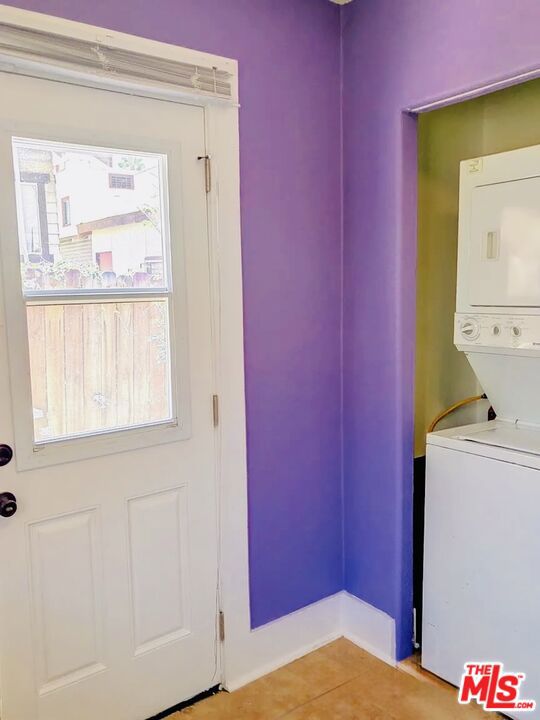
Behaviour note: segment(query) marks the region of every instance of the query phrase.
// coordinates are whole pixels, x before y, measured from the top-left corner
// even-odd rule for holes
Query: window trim
[[[169,139],[161,140],[146,136],[130,138],[130,147],[114,146],[115,151],[161,156],[161,214],[168,222],[163,222],[164,286],[143,288],[54,289],[23,292],[20,271],[20,242],[11,243],[3,237],[4,279],[19,307],[10,309],[10,315],[19,317],[15,331],[10,333],[10,341],[29,357],[29,342],[27,333],[26,308],[28,304],[40,305],[91,302],[97,303],[129,301],[148,301],[152,299],[169,299],[169,328],[171,418],[155,423],[116,429],[107,429],[102,432],[36,442],[34,434],[33,406],[30,382],[14,382],[12,412],[17,444],[16,462],[19,470],[27,470],[97,457],[191,438],[191,411],[189,354],[183,227],[177,202],[172,209],[176,216],[174,246],[170,241],[170,214],[169,191],[178,196],[181,185],[180,173],[175,173],[169,178],[168,164],[183,168],[182,146]],[[37,146],[79,147],[99,151],[109,149],[102,145],[89,144],[95,139],[86,137],[84,131],[75,130],[65,139],[53,136],[32,124],[17,124],[10,127],[7,123],[0,131],[0,147],[9,145],[11,165],[14,169],[12,187],[8,188],[6,200],[16,211],[9,214],[13,227],[8,236],[18,238],[20,211],[17,201],[19,185],[13,147],[19,142],[30,143],[33,139]],[[6,280],[7,266],[11,268],[9,284]],[[104,129],[102,135],[108,137],[108,130]]]
[[[178,415],[181,408],[189,416],[189,408],[183,407],[178,397],[175,336],[173,324],[174,299],[173,295],[172,256],[168,194],[167,154],[141,149],[140,156],[147,155],[158,161],[159,175],[159,204],[161,215],[163,265],[163,286],[145,288],[45,289],[30,291],[21,287],[22,299],[25,309],[30,305],[39,306],[78,304],[105,304],[109,303],[166,301],[168,311],[168,329],[169,401],[170,417],[159,421],[121,427],[106,428],[96,431],[46,439],[40,439],[35,436],[35,426],[32,418],[33,453],[49,447],[67,447],[83,441],[90,442],[112,434],[116,435],[117,442],[120,434],[129,434],[137,430],[147,432],[152,428],[175,427],[179,425]],[[31,182],[37,186],[40,221],[42,256],[48,248],[48,242],[43,241],[42,221],[47,222],[45,184],[50,181],[50,175],[45,173],[22,173],[18,171],[18,148],[34,147],[45,149],[79,150],[93,153],[120,153],[133,154],[134,150],[97,146],[79,143],[53,141],[16,135],[11,140],[15,177],[15,191],[17,206],[17,219],[20,226],[23,213],[19,186]],[[65,196],[61,198],[62,220],[65,201],[71,196]],[[32,394],[30,386],[30,402],[33,409]]]

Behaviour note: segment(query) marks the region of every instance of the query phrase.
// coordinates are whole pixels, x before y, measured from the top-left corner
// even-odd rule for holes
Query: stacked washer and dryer
[[[465,353],[496,414],[498,419],[427,435],[426,505],[422,666],[455,685],[459,685],[465,662],[502,661],[506,670],[527,673],[521,694],[540,703],[540,145],[462,162],[460,173],[457,297],[454,334],[455,346]],[[531,713],[507,711],[512,718],[531,718]]]

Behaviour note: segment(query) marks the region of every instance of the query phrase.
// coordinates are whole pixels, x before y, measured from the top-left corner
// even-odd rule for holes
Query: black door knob
[[[5,444],[0,444],[0,466],[7,465],[11,460],[13,456],[13,450],[9,445]]]
[[[16,513],[17,509],[17,501],[15,495],[9,492],[0,493],[0,516],[3,517],[8,518],[12,516]]]

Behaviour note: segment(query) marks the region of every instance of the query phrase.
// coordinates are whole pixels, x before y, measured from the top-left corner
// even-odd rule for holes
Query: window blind
[[[5,60],[10,58],[28,60],[98,75],[133,81],[143,81],[216,97],[227,99],[232,99],[231,73],[214,67],[207,67],[186,63],[113,47],[101,43],[88,41],[21,27],[0,22],[0,56]]]

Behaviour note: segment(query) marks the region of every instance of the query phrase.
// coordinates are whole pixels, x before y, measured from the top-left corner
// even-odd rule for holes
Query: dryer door
[[[472,194],[471,217],[471,240],[468,262],[468,297],[470,305],[481,307],[540,307],[540,177],[530,177],[517,180],[475,187]]]

